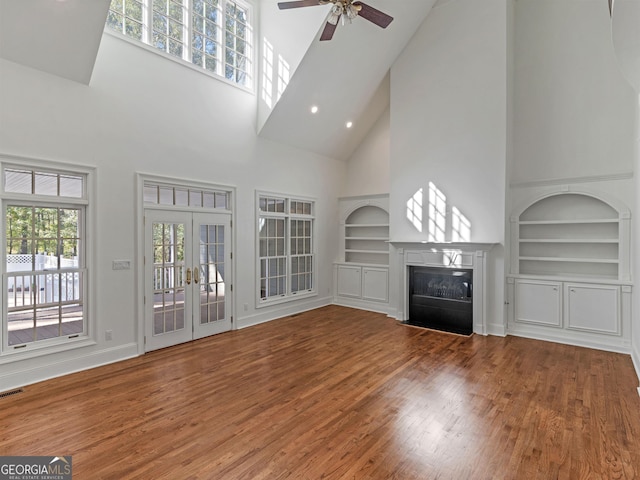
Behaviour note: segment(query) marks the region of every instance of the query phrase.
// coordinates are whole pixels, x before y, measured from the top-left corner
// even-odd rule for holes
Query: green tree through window
[[[3,298],[6,314],[3,319],[2,353],[59,343],[87,336],[85,247],[86,176],[25,169],[4,168],[4,192],[3,209],[5,217],[5,259],[3,267],[6,289]]]
[[[231,0],[112,0],[106,22],[107,28],[156,48],[168,54],[199,66],[238,85],[252,88],[253,50],[252,46],[253,34],[251,23],[251,10],[248,3]]]

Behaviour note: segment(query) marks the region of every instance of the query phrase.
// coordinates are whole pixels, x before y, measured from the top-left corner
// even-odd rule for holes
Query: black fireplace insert
[[[470,335],[473,330],[473,307],[472,303],[473,291],[473,269],[465,269],[438,267],[409,266],[409,319],[407,324],[466,335]]]

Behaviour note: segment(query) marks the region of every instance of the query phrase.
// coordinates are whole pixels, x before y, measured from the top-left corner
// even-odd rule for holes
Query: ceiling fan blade
[[[324,41],[331,40],[337,27],[337,24],[334,24],[327,22],[323,31],[320,37],[320,41]]]
[[[381,27],[381,28],[385,28],[393,21],[393,17],[390,16],[366,4],[359,1],[356,1],[352,4],[357,7],[361,7],[359,11],[358,15]]]
[[[287,9],[303,7],[314,6],[324,4],[319,0],[298,0],[296,1],[282,2],[278,3],[279,9]]]

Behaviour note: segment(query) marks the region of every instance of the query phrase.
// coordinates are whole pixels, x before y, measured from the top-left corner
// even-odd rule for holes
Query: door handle
[[[199,281],[199,267],[194,267],[193,272],[193,279],[195,284],[197,284]]]
[[[186,284],[189,285],[191,284],[191,269],[189,268],[187,268],[186,277]]]

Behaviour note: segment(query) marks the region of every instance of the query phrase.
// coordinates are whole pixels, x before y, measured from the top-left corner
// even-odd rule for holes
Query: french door
[[[154,210],[147,209],[145,213],[145,350],[149,351],[181,343],[230,330],[232,325],[231,308],[231,254],[230,250],[231,232],[230,216],[223,214]]]

